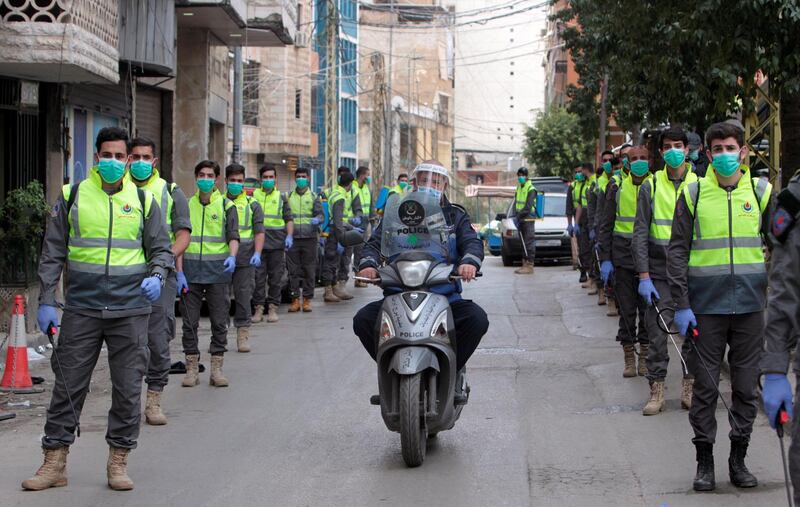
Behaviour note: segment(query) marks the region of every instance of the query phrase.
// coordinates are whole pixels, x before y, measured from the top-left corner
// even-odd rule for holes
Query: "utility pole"
[[[325,183],[332,186],[335,180],[338,163],[339,141],[339,109],[337,56],[339,23],[338,19],[337,0],[326,0],[326,40],[325,53],[326,57],[325,86]]]
[[[233,137],[232,162],[238,164],[241,160],[242,127],[243,113],[243,66],[242,47],[237,45],[234,49],[233,103]]]
[[[373,94],[373,106],[371,146],[371,169],[374,176],[374,180],[378,186],[384,181],[384,174],[382,166],[381,151],[384,137],[386,92],[385,85],[384,61],[382,53],[376,52],[371,55],[371,63],[372,67],[375,72]]]
[[[391,21],[389,29],[389,56],[387,86],[387,96],[384,113],[386,124],[385,149],[384,156],[385,156],[383,184],[390,187],[394,178],[392,160],[393,138],[393,128],[394,124],[392,110],[391,99],[392,95],[393,53],[393,31],[394,19],[393,0],[390,0],[389,5],[391,16]]]

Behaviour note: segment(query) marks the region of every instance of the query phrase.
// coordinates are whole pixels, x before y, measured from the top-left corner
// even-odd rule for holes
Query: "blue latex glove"
[[[596,237],[596,232],[594,228],[593,228],[589,230],[589,237],[590,241],[594,241]]]
[[[791,386],[785,374],[765,374],[762,396],[764,404],[764,408],[767,415],[770,426],[774,429],[779,409],[783,404],[791,420],[793,417],[793,398]]]
[[[59,325],[59,319],[56,308],[55,306],[42,304],[38,306],[37,319],[40,330],[46,334],[48,327],[51,324],[57,326]]]
[[[189,289],[188,282],[183,272],[176,272],[177,284],[177,291],[178,295],[185,293],[183,292],[188,292]]]
[[[576,237],[580,235],[581,231],[579,224],[575,224],[573,228],[574,235],[576,236]]]
[[[260,253],[256,252],[255,252],[251,258],[249,262],[250,265],[254,267],[260,267],[262,263],[261,261],[261,257]]]
[[[293,236],[291,235],[287,235],[285,239],[285,249],[288,250],[292,248],[293,244]]]
[[[690,324],[695,327],[697,326],[696,318],[693,312],[690,308],[676,310],[674,320],[680,334],[686,336],[688,328]]]
[[[601,263],[600,271],[602,283],[606,284],[609,278],[614,271],[614,267],[611,261],[606,260]]]
[[[360,216],[356,216],[349,219],[349,223],[355,226],[360,226],[362,222],[362,220]]]
[[[223,264],[224,268],[223,272],[226,273],[233,273],[235,270],[236,265],[236,261],[235,256],[230,255],[226,258]]]
[[[327,238],[323,236],[322,235],[319,239],[319,245],[324,248],[325,247]]]
[[[144,295],[146,299],[152,303],[158,300],[160,296],[161,290],[161,282],[156,276],[152,276],[144,279],[141,284],[141,291],[142,295]]]
[[[645,300],[648,305],[653,305],[653,298],[657,301],[661,298],[653,283],[650,278],[643,278],[639,280],[638,289],[638,294]]]
[[[337,243],[337,247],[336,249],[337,255],[343,255],[345,252],[345,247],[343,246],[339,243]]]
[[[574,232],[575,226],[571,224],[569,224],[567,228],[567,232],[570,237],[571,237],[575,235]]]
[[[315,225],[315,226],[320,224],[321,222],[318,218],[314,217],[310,220],[311,225]]]

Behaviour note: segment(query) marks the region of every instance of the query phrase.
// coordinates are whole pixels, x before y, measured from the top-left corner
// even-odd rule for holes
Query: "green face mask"
[[[729,177],[733,175],[740,166],[739,156],[739,152],[727,152],[714,155],[712,163],[714,168],[717,173],[724,177]]]
[[[308,183],[308,178],[303,177],[300,177],[296,178],[296,184],[298,188],[303,189],[308,187],[309,181]]]
[[[623,163],[623,167],[629,170],[631,169],[630,163],[628,158],[624,158],[622,159]]]
[[[585,176],[582,172],[580,173],[576,173],[575,178],[576,181],[581,182],[585,181]]]
[[[404,190],[408,187],[408,182],[404,181],[400,181],[399,184],[400,188]]]
[[[610,161],[607,161],[603,163],[602,166],[603,169],[606,174],[610,174],[612,171],[612,165]]]
[[[153,173],[153,165],[152,161],[139,160],[132,162],[130,169],[131,174],[133,178],[137,180],[142,181],[149,179]]]
[[[684,162],[685,158],[685,153],[683,149],[676,148],[672,148],[666,152],[663,157],[667,165],[668,165],[672,168],[676,168],[680,166]]]
[[[693,161],[697,161],[699,157],[699,150],[691,150],[689,153],[689,159]]]
[[[638,177],[642,177],[642,176],[646,175],[649,170],[649,163],[645,160],[637,160],[631,163],[631,173]]]
[[[618,169],[613,171],[614,176],[620,176],[622,171],[620,170],[622,169]]]
[[[227,190],[230,195],[235,197],[241,194],[243,190],[243,183],[233,182],[227,182]]]
[[[519,184],[523,185],[527,181],[527,177],[523,176],[519,176],[518,179]]]
[[[367,185],[371,184],[372,179],[371,176],[367,176],[365,181]]]
[[[124,174],[126,165],[125,161],[117,160],[113,158],[101,158],[98,163],[98,171],[103,181],[110,184],[118,182]]]
[[[275,183],[276,183],[274,179],[268,179],[262,181],[262,188],[266,190],[271,190],[275,188]]]
[[[198,188],[201,192],[206,193],[211,192],[215,184],[215,180],[210,178],[202,178],[196,180],[196,184]]]

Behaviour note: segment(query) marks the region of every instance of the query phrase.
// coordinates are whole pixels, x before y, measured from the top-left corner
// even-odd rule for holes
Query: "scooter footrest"
[[[458,406],[462,405],[466,405],[468,401],[468,395],[466,394],[456,394],[454,397],[454,405]]]
[[[380,405],[380,399],[379,395],[372,395],[370,398],[370,404],[373,405]]]

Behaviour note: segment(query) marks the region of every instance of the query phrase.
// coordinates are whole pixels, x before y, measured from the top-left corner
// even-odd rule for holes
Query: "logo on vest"
[[[126,203],[122,208],[122,212],[127,215],[131,213],[132,209],[130,205],[131,204]]]
[[[213,220],[217,220],[218,219],[218,215],[215,213],[211,215],[211,219]]]
[[[748,201],[746,201],[742,206],[742,210],[747,213],[750,213],[752,210],[752,206],[750,202]]]

